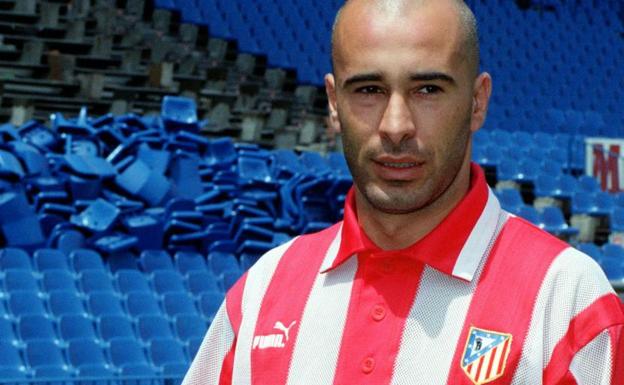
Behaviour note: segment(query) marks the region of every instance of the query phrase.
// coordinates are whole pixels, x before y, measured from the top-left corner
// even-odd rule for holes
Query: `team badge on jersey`
[[[461,365],[462,369],[475,385],[481,385],[495,380],[503,375],[510,350],[512,341],[512,335],[471,327],[463,355]]]

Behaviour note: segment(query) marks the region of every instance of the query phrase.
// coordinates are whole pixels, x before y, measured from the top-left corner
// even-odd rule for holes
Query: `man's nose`
[[[380,135],[392,143],[397,145],[405,140],[414,136],[416,132],[416,128],[408,102],[404,96],[398,93],[391,95],[381,120],[379,127]]]

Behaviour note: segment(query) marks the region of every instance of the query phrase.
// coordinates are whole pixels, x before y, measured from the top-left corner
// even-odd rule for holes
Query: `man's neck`
[[[385,250],[397,250],[405,248],[413,244],[423,238],[439,224],[453,209],[466,194],[469,188],[470,180],[470,172],[459,174],[446,191],[430,204],[414,212],[399,215],[384,213],[371,206],[362,194],[356,188],[355,199],[359,223],[369,238],[379,247]]]

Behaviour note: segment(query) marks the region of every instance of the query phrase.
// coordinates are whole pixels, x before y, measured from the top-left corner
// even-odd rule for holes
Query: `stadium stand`
[[[265,251],[302,233],[320,229],[340,218],[350,178],[343,154],[327,151],[339,148],[339,141],[325,127],[325,96],[321,89],[323,74],[330,71],[330,32],[333,15],[341,2],[231,0],[77,0],[70,2],[27,0],[0,1],[0,88],[0,120],[0,158],[0,382],[96,383],[179,383],[228,289]],[[486,126],[474,136],[473,160],[483,166],[505,209],[573,243],[598,261],[618,290],[624,290],[624,196],[600,192],[600,181],[584,175],[586,136],[622,138],[624,130],[622,54],[624,50],[622,6],[617,0],[561,2],[521,9],[514,2],[470,0],[481,27],[482,67],[493,74],[495,88]]]

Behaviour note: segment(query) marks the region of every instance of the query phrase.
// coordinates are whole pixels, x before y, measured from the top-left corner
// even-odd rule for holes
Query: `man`
[[[342,130],[345,155],[355,182],[346,202],[344,221],[319,233],[300,237],[267,253],[228,293],[186,377],[185,384],[315,384],[514,384],[624,384],[622,329],[624,316],[618,299],[598,266],[588,257],[524,221],[501,210],[480,169],[470,163],[471,136],[484,122],[492,84],[488,73],[478,73],[478,45],[474,16],[461,0],[349,0],[337,16],[333,38],[333,74],[325,78],[331,118]]]

